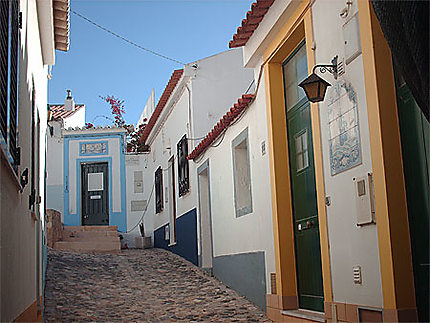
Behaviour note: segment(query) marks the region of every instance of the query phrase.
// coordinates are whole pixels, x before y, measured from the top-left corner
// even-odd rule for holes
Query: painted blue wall
[[[197,244],[197,218],[196,207],[188,212],[176,219],[176,231],[177,243],[170,247],[168,246],[170,241],[165,239],[165,227],[169,225],[167,224],[154,231],[154,246],[157,248],[161,248],[172,252],[179,255],[197,266],[198,265]]]
[[[124,134],[113,133],[99,134],[86,134],[66,135],[64,139],[63,157],[64,213],[64,225],[71,225],[76,226],[81,225],[80,202],[81,194],[80,175],[81,169],[80,164],[84,162],[108,162],[109,182],[109,188],[108,192],[109,200],[109,224],[118,226],[118,231],[126,232],[127,228],[126,186],[125,159]],[[76,160],[76,186],[77,190],[76,197],[76,208],[77,212],[74,214],[69,214],[69,142],[92,139],[97,141],[109,139],[107,138],[118,138],[120,143],[119,147],[120,174],[121,212],[112,212],[112,172],[114,171],[112,168],[112,158],[109,156],[102,156],[98,157],[91,155],[90,157],[82,158],[85,155],[81,155]],[[110,155],[115,152],[110,151]],[[118,183],[113,184],[118,185]]]

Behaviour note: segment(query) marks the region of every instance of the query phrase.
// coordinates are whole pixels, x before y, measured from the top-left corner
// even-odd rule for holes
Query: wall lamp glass
[[[330,65],[320,64],[314,66],[311,74],[304,80],[298,85],[303,88],[309,100],[314,103],[323,101],[325,96],[326,90],[331,84],[326,81],[320,77],[315,73],[315,72],[318,67],[321,73],[329,72],[333,75],[336,80],[338,75],[337,64],[338,56],[335,56],[332,60]]]

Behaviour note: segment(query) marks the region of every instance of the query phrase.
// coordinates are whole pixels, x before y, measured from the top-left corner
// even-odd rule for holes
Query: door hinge
[[[22,29],[22,12],[19,12],[18,19],[18,23],[19,29]]]

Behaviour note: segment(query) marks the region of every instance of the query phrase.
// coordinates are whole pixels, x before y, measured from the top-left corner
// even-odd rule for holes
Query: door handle
[[[299,223],[298,226],[298,231],[302,231],[315,227],[315,222],[311,220],[308,220],[305,224]]]

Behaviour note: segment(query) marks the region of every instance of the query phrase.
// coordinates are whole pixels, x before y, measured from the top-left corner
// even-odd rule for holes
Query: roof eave
[[[55,65],[55,45],[54,26],[53,3],[52,1],[41,0],[37,0],[36,4],[38,19],[40,39],[41,44],[42,56],[43,64],[48,65]]]
[[[69,45],[70,39],[69,41],[70,19],[70,0],[53,0],[53,7],[54,25],[55,45],[55,49],[63,51],[69,51]]]

